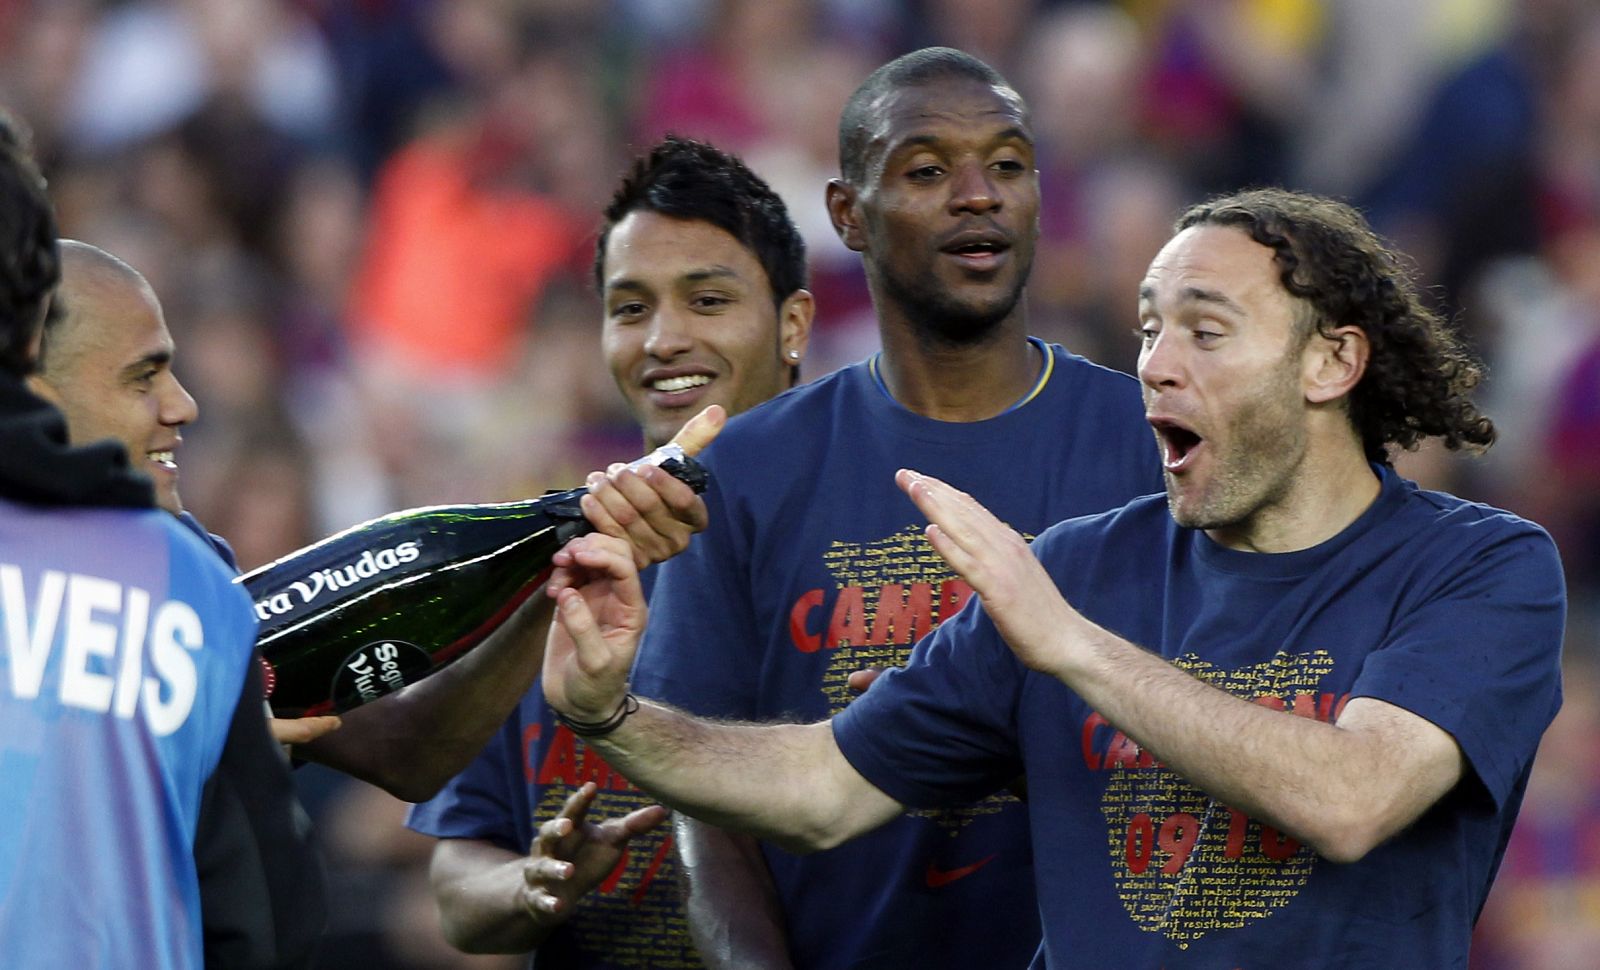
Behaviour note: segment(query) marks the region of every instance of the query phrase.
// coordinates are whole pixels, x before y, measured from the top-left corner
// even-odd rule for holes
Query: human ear
[[[1307,400],[1314,404],[1327,403],[1349,395],[1360,381],[1370,358],[1370,340],[1360,326],[1348,325],[1325,332],[1319,330],[1312,334],[1303,353],[1303,384]]]
[[[852,251],[861,252],[865,250],[865,239],[861,224],[860,214],[857,204],[859,190],[842,179],[835,178],[828,181],[825,199],[831,222],[842,242]]]
[[[796,367],[804,356],[809,342],[815,309],[814,296],[807,289],[798,289],[788,296],[779,308],[778,318],[780,355],[784,364]]]

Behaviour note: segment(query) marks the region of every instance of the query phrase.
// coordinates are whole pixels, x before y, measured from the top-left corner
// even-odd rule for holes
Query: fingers
[[[590,493],[580,498],[580,506],[586,518],[595,529],[604,534],[625,538],[627,534],[625,526],[615,518],[611,510],[614,506],[621,512],[622,502],[613,497],[611,501],[595,498],[595,493],[608,488],[607,472],[594,471],[589,473],[585,483]]]
[[[669,811],[661,805],[653,805],[632,812],[618,820],[619,826],[628,838],[647,832],[657,827],[669,817]]]
[[[306,744],[340,727],[343,721],[337,716],[330,715],[298,718],[269,718],[269,726],[274,740],[283,745],[301,745]]]
[[[587,782],[571,793],[566,800],[556,818],[565,818],[577,825],[582,823],[598,792],[596,784],[592,782]]]
[[[965,543],[951,533],[952,527],[962,521],[963,515],[971,517],[971,509],[961,507],[955,497],[965,495],[938,479],[907,469],[901,469],[896,473],[895,482],[908,495],[930,522],[925,532],[930,543],[948,564],[966,579],[971,579],[967,572],[972,563],[965,551]],[[971,503],[972,508],[982,509],[975,503]]]
[[[591,828],[593,841],[607,845],[618,852],[633,838],[660,826],[670,815],[669,809],[658,805],[651,805],[617,818],[610,819]]]
[[[563,589],[580,587],[588,583],[602,578],[624,583],[637,582],[637,569],[630,546],[626,540],[603,534],[595,533],[573,539],[555,553],[552,558],[554,568],[547,585],[551,596],[555,596]]]
[[[727,416],[725,410],[719,405],[710,405],[683,425],[671,442],[678,445],[691,457],[698,455],[721,431],[726,422]]]
[[[631,656],[621,659],[614,657],[593,613],[577,589],[563,589],[558,593],[556,619],[547,648],[543,680],[546,699],[557,710],[579,720],[601,721],[616,711],[626,693],[626,676]],[[571,641],[570,662],[558,645],[557,628]]]
[[[1020,537],[971,496],[936,478],[906,468],[896,472],[896,482],[944,537],[947,545],[951,543],[975,552],[1003,537],[1013,537],[1020,543]],[[930,530],[931,541],[935,530]]]
[[[575,870],[572,863],[550,858],[532,858],[523,865],[524,884],[521,895],[523,906],[532,913],[557,915],[563,912],[567,904],[557,893],[565,887]]]
[[[935,520],[983,509],[967,495],[937,478],[908,469],[900,469],[895,476],[896,483],[931,520]]]
[[[857,693],[863,693],[874,683],[883,672],[882,668],[874,667],[869,667],[850,673],[847,678],[847,685],[849,689]]]
[[[690,535],[705,528],[708,518],[704,502],[690,487],[656,465],[639,463],[632,465],[614,463],[604,472],[592,472],[585,481],[589,492],[579,500],[587,520],[601,533],[628,540],[633,546],[635,561],[639,568],[671,557],[686,548]],[[697,455],[719,433],[727,420],[724,408],[713,404],[689,420],[672,440],[689,456]]]
[[[704,530],[708,517],[704,502],[690,487],[659,467],[648,465],[632,468],[620,464],[612,466],[606,473],[592,473],[588,481],[589,492],[579,500],[586,517],[599,532],[629,541],[634,548],[636,562],[640,567],[667,559],[686,548],[692,533]]]
[[[574,825],[572,819],[559,815],[548,819],[539,826],[530,849],[530,856],[536,859],[541,858],[559,859],[560,855],[556,851],[562,839],[572,832]]]
[[[530,853],[532,857],[572,861],[585,838],[585,817],[597,794],[597,786],[591,782],[583,785],[571,792],[557,815],[541,824]],[[556,873],[562,879],[571,874],[569,869],[551,869],[547,867],[546,874]]]

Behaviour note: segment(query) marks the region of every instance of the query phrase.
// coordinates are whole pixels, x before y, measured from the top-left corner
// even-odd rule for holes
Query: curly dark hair
[[[1275,188],[1262,188],[1219,197],[1189,208],[1178,220],[1178,231],[1201,224],[1237,227],[1273,251],[1282,284],[1289,293],[1305,301],[1311,312],[1304,333],[1313,325],[1320,334],[1347,325],[1358,325],[1368,337],[1370,356],[1365,373],[1349,397],[1349,414],[1369,460],[1388,464],[1390,444],[1410,450],[1427,437],[1441,437],[1448,448],[1482,452],[1496,440],[1495,426],[1469,398],[1484,373],[1481,365],[1437,313],[1424,304],[1399,255],[1383,243],[1356,209],[1337,200]]]
[[[26,374],[32,367],[30,348],[40,320],[40,311],[55,288],[60,275],[56,225],[43,178],[29,156],[24,135],[13,120],[0,111],[0,369],[15,375]]]

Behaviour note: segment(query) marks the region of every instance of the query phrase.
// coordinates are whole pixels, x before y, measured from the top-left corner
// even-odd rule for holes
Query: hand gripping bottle
[[[553,554],[571,538],[592,531],[578,504],[586,489],[578,488],[524,501],[497,504],[426,507],[393,513],[355,526],[238,578],[252,597],[260,623],[257,643],[266,666],[268,699],[276,717],[294,717],[348,710],[419,680],[473,649],[549,578]],[[707,479],[704,468],[669,443],[633,465],[656,464],[702,493]]]

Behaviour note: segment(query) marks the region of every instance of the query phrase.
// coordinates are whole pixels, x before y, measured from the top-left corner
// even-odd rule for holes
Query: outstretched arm
[[[483,840],[443,839],[435,848],[429,876],[447,939],[457,948],[468,953],[520,953],[535,949],[570,916],[582,897],[599,885],[618,862],[630,839],[657,826],[666,818],[666,810],[656,805],[597,824],[585,818],[598,790],[591,782],[572,792],[558,815],[542,824],[528,855],[521,856]]]
[[[974,589],[1005,640],[1026,666],[1059,678],[1103,716],[1192,783],[1220,801],[1269,821],[1334,861],[1354,861],[1411,823],[1458,782],[1465,762],[1455,739],[1434,724],[1397,706],[1371,698],[1352,698],[1334,725],[1284,714],[1213,688],[1153,654],[1089,622],[1068,603],[1022,539],[969,496],[932,477],[901,470],[896,481],[931,521],[926,533],[933,546]]]
[[[899,814],[902,806],[861,777],[838,750],[828,721],[807,725],[741,725],[702,720],[642,699],[611,733],[586,739],[615,769],[670,807],[712,823],[769,839],[795,852],[826,848],[879,826]],[[607,721],[624,708],[629,674],[647,613],[628,544],[597,534],[576,539],[557,554],[550,590],[559,603],[545,658],[543,689],[550,706],[572,720],[595,723]]]
[[[295,756],[318,762],[379,786],[402,800],[417,802],[433,797],[446,782],[468,764],[528,690],[539,670],[552,615],[550,601],[535,592],[478,646],[447,667],[397,692],[343,714],[341,729],[294,748]]]
[[[427,800],[469,763],[528,690],[539,673],[552,618],[552,603],[536,592],[478,646],[447,667],[402,690],[344,714],[342,728],[296,747],[295,755],[327,765],[377,785],[407,801]],[[692,533],[705,528],[705,504],[687,485],[653,465],[635,469],[620,464],[589,477],[589,492],[580,503],[595,528],[627,544],[638,565],[661,561],[685,549]],[[726,419],[722,408],[713,405],[688,422],[673,440],[690,456],[697,454],[718,434]]]

